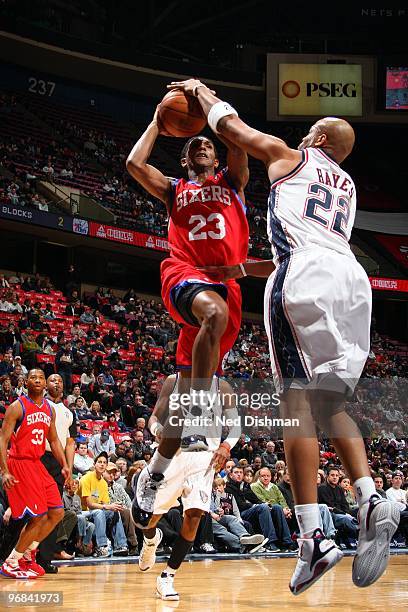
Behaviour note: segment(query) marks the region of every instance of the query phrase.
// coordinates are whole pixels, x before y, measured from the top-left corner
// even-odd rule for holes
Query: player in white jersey
[[[345,399],[354,388],[362,372],[369,350],[371,307],[371,291],[367,276],[352,254],[348,245],[356,208],[354,181],[339,167],[354,147],[354,131],[346,121],[331,117],[323,118],[313,125],[297,150],[289,148],[283,140],[258,131],[245,124],[231,106],[215,97],[208,88],[196,79],[170,84],[169,89],[179,89],[198,98],[211,128],[265,164],[271,185],[268,207],[268,230],[273,250],[273,263],[244,264],[224,272],[235,279],[252,270],[258,276],[271,271],[265,293],[265,321],[270,343],[272,368],[281,399],[282,416],[300,419],[301,431],[297,433],[284,428],[285,451],[295,500],[295,509],[301,533],[298,562],[290,583],[291,592],[299,595],[342,558],[342,553],[333,542],[325,539],[319,527],[319,514],[315,479],[319,458],[316,424],[331,437],[337,452],[353,483],[359,507],[360,526],[359,543],[353,565],[353,581],[359,587],[369,586],[380,577],[388,564],[390,540],[398,525],[396,508],[377,494],[371,477],[362,437],[357,427],[345,410]]]
[[[179,596],[174,587],[174,576],[193,544],[202,514],[209,511],[210,507],[212,488],[215,473],[221,469],[229,455],[229,451],[236,443],[240,434],[239,418],[230,385],[214,376],[209,394],[210,400],[209,409],[202,416],[209,450],[196,453],[184,453],[179,450],[166,471],[164,479],[155,494],[153,515],[144,531],[144,540],[139,559],[139,567],[141,571],[148,571],[154,566],[157,548],[162,538],[162,532],[156,526],[162,515],[180,504],[177,499],[181,497],[184,515],[182,529],[173,547],[167,566],[157,579],[157,594],[164,600],[178,600]],[[149,427],[154,436],[159,437],[168,418],[180,419],[178,407],[183,405],[183,396],[178,392],[179,374],[169,376],[164,383],[156,405],[149,422]],[[223,419],[233,419],[234,423],[226,439],[221,441]],[[139,517],[136,498],[132,507],[132,516]],[[185,393],[187,400],[185,414],[189,407],[189,396]],[[259,543],[258,539],[246,543]]]

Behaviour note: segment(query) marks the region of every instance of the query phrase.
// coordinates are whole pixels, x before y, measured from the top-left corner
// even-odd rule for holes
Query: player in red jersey
[[[46,385],[44,373],[39,369],[33,369],[28,373],[27,384],[28,396],[23,395],[7,408],[0,435],[0,467],[3,484],[6,490],[13,520],[28,516],[30,519],[23,529],[15,547],[1,567],[0,572],[5,577],[17,579],[32,579],[44,574],[44,569],[35,562],[35,556],[38,545],[54,528],[61,520],[64,513],[62,501],[56,484],[43,465],[40,460],[45,451],[45,441],[49,441],[52,452],[62,467],[62,473],[66,479],[70,479],[70,471],[60,442],[57,436],[54,410],[43,396]],[[7,459],[7,449],[10,439],[11,443]]]
[[[190,415],[197,415],[207,408],[213,374],[220,370],[223,356],[231,349],[238,335],[241,321],[241,291],[235,280],[222,283],[215,282],[197,268],[207,265],[239,264],[246,261],[249,235],[244,202],[244,190],[249,176],[247,156],[242,150],[223,139],[227,147],[227,168],[219,172],[217,152],[212,141],[202,135],[190,138],[181,152],[181,165],[187,171],[188,179],[171,179],[147,162],[160,131],[157,109],[153,120],[133,148],[127,160],[127,170],[147,191],[165,204],[169,218],[170,257],[161,263],[162,296],[166,307],[174,319],[182,325],[176,356],[181,375],[179,393],[190,392]],[[146,515],[138,521],[139,526],[146,526],[153,507],[157,487],[181,442],[182,450],[208,450],[208,445],[202,430],[181,430],[181,426],[167,429],[149,467],[139,476],[136,502]]]

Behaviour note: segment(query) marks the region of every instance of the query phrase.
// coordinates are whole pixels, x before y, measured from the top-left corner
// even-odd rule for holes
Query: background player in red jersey
[[[241,291],[235,280],[218,283],[196,268],[207,265],[229,265],[240,264],[246,260],[249,234],[244,202],[244,190],[249,176],[246,153],[222,138],[227,147],[227,168],[217,173],[219,163],[213,142],[202,136],[192,137],[184,146],[181,156],[181,166],[187,170],[188,179],[171,179],[147,162],[160,131],[156,110],[153,120],[133,148],[127,160],[127,170],[147,191],[165,204],[169,217],[169,230],[170,256],[161,265],[162,296],[167,309],[175,320],[183,325],[179,339],[176,357],[182,376],[179,393],[191,390],[202,392],[195,395],[197,405],[189,407],[193,416],[199,414],[208,407],[205,392],[209,392],[213,375],[221,366],[222,357],[232,348],[239,331],[241,320]],[[144,512],[151,513],[158,484],[180,444],[183,450],[208,450],[208,445],[202,430],[181,431],[178,427],[169,432],[168,427],[148,469],[144,470],[138,480],[138,489],[135,498]],[[144,521],[138,521],[139,525],[147,524],[149,516],[145,516]]]
[[[20,519],[26,516],[32,517],[23,529],[15,547],[0,569],[1,574],[9,578],[20,579],[36,578],[44,574],[44,569],[35,562],[35,556],[38,545],[62,519],[64,513],[62,501],[56,484],[43,465],[40,460],[45,451],[45,441],[48,440],[52,451],[62,468],[61,472],[67,481],[70,477],[70,471],[60,442],[57,436],[54,410],[43,396],[47,384],[42,370],[34,369],[28,373],[27,384],[28,396],[23,395],[7,408],[0,435],[0,466],[3,483],[7,493],[13,519]],[[8,459],[7,448],[11,438],[11,444]]]

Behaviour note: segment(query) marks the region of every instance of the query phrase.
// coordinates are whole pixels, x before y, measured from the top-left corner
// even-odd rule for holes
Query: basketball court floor
[[[288,581],[294,566],[295,558],[256,558],[191,561],[185,562],[176,579],[176,585],[180,595],[180,602],[163,602],[155,597],[156,577],[165,564],[159,562],[151,572],[144,574],[139,572],[136,560],[92,562],[79,566],[60,566],[58,575],[46,576],[42,579],[25,582],[0,580],[1,610],[6,610],[18,606],[6,602],[10,593],[61,592],[63,599],[62,604],[45,606],[18,604],[19,609],[34,611],[47,610],[70,612],[167,612],[176,609],[180,612],[254,612],[258,610],[283,610],[310,611],[318,608],[325,611],[359,612],[392,610],[399,611],[408,610],[408,555],[396,554],[391,557],[387,572],[374,586],[364,589],[357,589],[351,582],[351,571],[352,557],[347,557],[305,593],[294,598],[288,590]]]

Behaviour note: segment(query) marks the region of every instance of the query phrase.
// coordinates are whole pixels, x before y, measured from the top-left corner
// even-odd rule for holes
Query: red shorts
[[[217,372],[222,372],[222,362],[225,356],[232,348],[238,336],[241,327],[242,307],[242,299],[240,285],[235,281],[229,281],[225,283],[216,282],[212,280],[193,266],[175,259],[169,258],[161,263],[162,298],[168,311],[174,320],[183,325],[178,342],[176,356],[176,361],[179,368],[189,368],[192,364],[192,348],[200,327],[187,323],[173,303],[174,290],[182,284],[201,284],[209,285],[226,290],[226,300],[229,311],[229,318],[227,327],[221,339],[220,348],[220,359]]]
[[[13,487],[7,490],[7,495],[13,519],[21,519],[26,515],[33,517],[45,514],[49,509],[62,508],[63,506],[60,494],[56,483],[50,475],[40,460],[21,459],[9,458],[7,462],[8,468],[10,472],[18,481]]]

